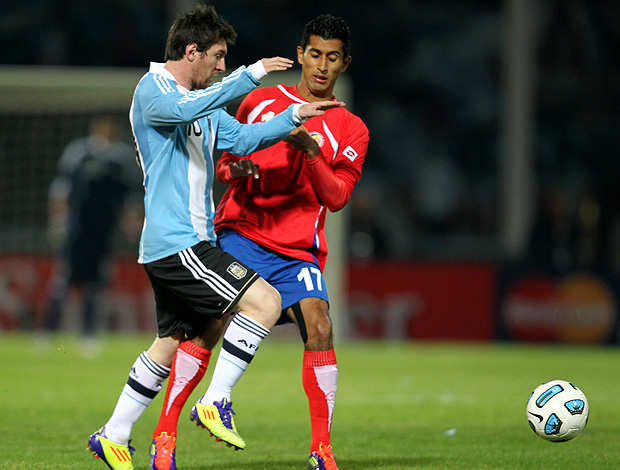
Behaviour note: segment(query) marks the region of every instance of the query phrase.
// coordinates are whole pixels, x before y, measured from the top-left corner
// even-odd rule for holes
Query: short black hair
[[[188,44],[195,43],[200,51],[205,51],[222,39],[225,39],[227,43],[232,45],[236,42],[237,34],[231,25],[218,15],[213,6],[209,6],[197,4],[193,9],[180,15],[172,25],[169,31],[165,52],[165,61],[169,60],[174,61],[182,59],[185,53],[185,49]]]
[[[342,19],[328,14],[324,14],[317,17],[306,24],[303,31],[301,39],[301,46],[304,51],[310,40],[310,36],[318,36],[325,40],[338,39],[342,41],[343,53],[345,58],[350,55],[350,29],[346,22]]]

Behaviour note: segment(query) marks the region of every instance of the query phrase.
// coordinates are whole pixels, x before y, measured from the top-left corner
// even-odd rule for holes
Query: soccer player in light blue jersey
[[[153,63],[137,85],[130,111],[130,119],[135,140],[138,160],[144,176],[145,219],[140,245],[139,262],[144,265],[155,293],[158,333],[154,343],[136,359],[111,417],[103,427],[89,437],[89,448],[113,470],[131,470],[133,448],[129,445],[132,428],[159,391],[169,374],[178,346],[208,358],[224,327],[221,320],[225,313],[234,312],[234,318],[224,334],[224,345],[228,353],[226,361],[217,361],[216,372],[221,380],[229,381],[231,386],[237,382],[252,359],[261,341],[275,324],[281,312],[280,294],[253,270],[216,246],[213,227],[214,207],[212,192],[214,173],[213,150],[217,148],[238,155],[244,155],[269,146],[285,138],[306,119],[324,114],[325,110],[344,105],[336,101],[322,101],[292,105],[268,122],[248,125],[240,123],[226,112],[225,106],[255,88],[268,73],[292,67],[292,60],[279,57],[263,59],[248,67],[242,66],[217,84],[209,86],[213,78],[224,70],[228,44],[235,44],[235,30],[210,7],[200,5],[176,19],[169,32],[164,63]],[[174,458],[161,459],[170,448],[173,453],[175,436],[162,435],[151,451],[151,469],[161,470],[158,461],[166,462],[166,470],[176,469]],[[230,439],[234,445],[236,436],[230,403],[223,402],[214,410],[221,425],[230,430]]]

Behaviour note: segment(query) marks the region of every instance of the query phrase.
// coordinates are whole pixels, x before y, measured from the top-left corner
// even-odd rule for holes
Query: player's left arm
[[[323,115],[326,110],[338,107],[343,107],[345,103],[328,100],[302,104],[292,104],[286,109],[268,121],[249,124],[243,124],[222,109],[217,116],[217,129],[216,144],[217,148],[239,156],[247,155],[253,152],[270,146],[286,138],[292,130],[301,125],[302,122],[312,117]]]
[[[351,134],[339,142],[339,150],[331,165],[318,145],[302,125],[290,134],[286,141],[305,154],[306,162],[309,169],[313,186],[319,197],[331,212],[335,212],[343,208],[349,200],[355,186],[361,177],[363,164],[368,145],[368,129],[362,125],[355,129]]]
[[[243,156],[248,155],[253,152],[272,145],[286,137],[290,131],[299,125],[294,119],[292,107],[291,107],[267,122],[248,124],[242,124],[224,110],[221,110],[214,118],[216,133],[216,148],[238,156]]]

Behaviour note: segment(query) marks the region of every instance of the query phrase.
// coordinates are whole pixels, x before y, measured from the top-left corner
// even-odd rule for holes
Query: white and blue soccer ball
[[[554,380],[542,384],[533,391],[527,403],[526,412],[529,424],[535,434],[546,440],[554,442],[563,442],[577,437],[586,426],[589,415],[589,405],[585,394],[576,386],[568,381],[560,380]]]

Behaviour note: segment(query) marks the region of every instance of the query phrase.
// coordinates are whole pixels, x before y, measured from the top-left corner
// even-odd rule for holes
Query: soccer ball
[[[575,438],[585,427],[588,421],[589,413],[589,405],[586,397],[582,391],[572,383],[562,380],[553,380],[540,385],[531,394],[526,407],[526,414],[530,426],[537,435],[546,440],[554,442],[563,442]]]

